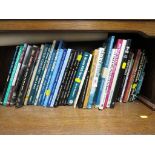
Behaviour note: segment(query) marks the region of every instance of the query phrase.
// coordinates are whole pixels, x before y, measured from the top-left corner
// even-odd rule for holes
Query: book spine
[[[103,61],[101,74],[99,79],[99,83],[97,88],[95,97],[94,102],[96,107],[99,107],[101,101],[100,100],[102,95],[102,91],[105,86],[104,84],[107,77],[107,73],[109,66],[110,59],[113,46],[115,38],[115,36],[112,36],[108,38],[106,50],[104,59]]]
[[[55,90],[51,104],[52,105],[54,106],[55,104],[56,99],[59,91],[62,80],[66,67],[68,63],[69,58],[71,53],[71,49],[68,49],[66,55],[62,69],[59,77],[57,85]]]
[[[60,62],[59,67],[57,71],[56,75],[52,88],[48,103],[48,106],[53,107],[54,106],[54,102],[53,97],[55,93],[56,90],[57,92],[56,88],[58,83],[58,80],[61,80],[59,79],[62,69],[65,59],[67,52],[67,51],[65,48],[63,51],[62,49],[62,54],[63,52]]]
[[[46,86],[47,82],[49,77],[50,71],[51,70],[55,55],[55,52],[54,52],[56,45],[56,40],[54,40],[52,45],[48,61],[45,69],[45,74],[44,72],[45,76],[44,81],[43,81],[40,93],[38,98],[37,105],[42,105],[42,100]]]
[[[41,50],[43,50],[42,56],[40,61],[39,64],[36,75],[35,74],[35,78],[30,92],[29,98],[27,104],[31,104],[30,105],[34,103],[32,103],[33,101],[33,96],[34,98],[36,88],[39,78],[42,68],[43,64],[46,54],[45,45],[41,45]]]
[[[68,73],[67,76],[65,84],[64,89],[61,100],[60,105],[67,105],[68,99],[72,86],[74,82],[75,77],[78,69],[78,67],[82,58],[82,52],[76,52],[75,50],[74,54],[75,52],[73,59]]]
[[[69,69],[69,68],[71,64],[74,54],[73,50],[71,50],[71,51],[67,65],[64,73],[60,87],[58,92],[57,95],[54,106],[57,107],[59,104],[60,106],[60,102],[61,96],[63,93],[63,89],[65,84],[66,78],[67,80],[67,76]]]
[[[84,98],[83,108],[86,108],[87,106],[88,101],[91,89],[94,75],[95,74],[95,70],[97,62],[99,55],[99,49],[95,49],[97,50],[94,50],[92,54],[93,54],[93,58],[91,67],[89,80],[88,85],[86,92],[85,99]]]
[[[27,91],[30,81],[33,71],[36,59],[36,49],[33,48],[31,53],[31,57],[30,57],[28,65],[27,65],[23,80],[21,85],[17,100],[16,105],[17,108],[19,108],[23,106],[24,104],[24,102]]]
[[[90,54],[88,60],[84,73],[82,79],[80,83],[79,89],[76,96],[74,103],[74,108],[76,108],[77,104],[80,94],[81,91],[84,83],[84,79],[85,80],[88,69],[89,68],[92,57],[92,54]]]
[[[131,52],[131,56],[130,54],[129,59],[127,64],[127,68],[126,68],[123,80],[123,84],[124,84],[122,88],[121,95],[119,98],[119,102],[122,102],[123,98],[127,83],[131,70],[133,66],[134,60],[134,53]]]
[[[107,107],[114,108],[115,102],[118,101],[117,98],[119,94],[119,92],[122,86],[123,86],[121,81],[123,81],[123,77],[125,72],[125,70],[127,66],[127,61],[130,49],[131,43],[131,39],[128,39],[127,42],[124,53],[120,68],[117,80],[116,81],[116,86],[114,87],[114,91],[112,95],[113,95],[111,100],[111,104],[110,101],[107,106]]]
[[[41,48],[38,48],[38,52],[37,52],[39,55],[37,59],[36,64],[34,69],[33,74],[31,78],[29,86],[27,92],[24,102],[24,105],[27,105],[28,103],[28,101],[32,87],[32,86],[34,82],[35,78],[38,68],[41,58],[43,51],[43,47],[44,47],[42,44]]]
[[[127,40],[123,40],[121,49],[118,61],[116,68],[116,70],[114,74],[114,78],[113,79],[111,88],[109,97],[105,106],[105,107],[109,107],[113,104],[114,106],[114,101],[112,104],[113,97],[116,97],[113,95],[115,95],[117,81],[121,67],[121,63],[123,62],[123,56],[125,52],[125,49],[127,44]]]
[[[88,61],[88,59],[90,54],[88,52],[84,52],[84,54],[81,61],[77,72],[76,77],[75,79],[72,87],[71,90],[68,100],[68,104],[71,105],[74,103],[76,96],[77,93],[79,88],[80,84],[81,81],[84,73],[85,67],[86,69],[86,65]]]
[[[45,106],[49,106],[48,103],[52,90],[52,89],[56,76],[59,66],[63,53],[63,49],[61,49],[58,51],[58,55],[55,67],[53,73],[49,86],[45,93],[46,95],[44,102],[43,106],[44,105]]]
[[[5,86],[1,100],[2,103],[4,99],[4,98],[8,85],[11,75],[15,62],[19,49],[19,46],[16,46],[15,52],[11,63],[8,75]]]
[[[136,72],[135,77],[133,81],[130,94],[129,99],[130,103],[131,102],[133,101],[134,91],[136,90],[137,84],[140,74],[142,70],[143,65],[145,60],[145,55],[146,54],[142,53],[141,59],[140,59],[138,67]]]
[[[142,53],[140,49],[139,49],[136,55],[135,61],[133,65],[133,67],[129,76],[128,83],[127,81],[127,85],[123,98],[123,102],[127,102],[129,98],[130,93],[133,80],[135,76],[135,75],[138,65],[141,55],[141,53]]]
[[[20,74],[21,66],[22,65],[26,50],[27,46],[27,44],[25,43],[23,48],[23,52],[22,53],[19,61],[17,67],[14,77],[11,88],[10,93],[8,99],[8,103],[6,103],[10,105],[14,105],[14,104],[11,99],[12,99],[15,88],[16,82],[17,82],[17,78],[18,78]]]
[[[78,100],[77,105],[78,108],[83,108],[84,100],[86,96],[86,93],[88,85],[90,74],[90,68],[92,67],[89,67],[85,80],[83,86]],[[91,65],[90,64],[90,66],[91,66]]]
[[[19,61],[22,53],[23,51],[23,47],[25,46],[21,45],[16,59],[13,69],[11,75],[8,85],[4,99],[3,104],[4,105],[6,106],[7,104],[8,99],[12,84],[14,77],[17,67]]]
[[[32,104],[35,105],[37,105],[35,103],[37,102],[37,98],[36,100],[37,95],[40,95],[37,93],[41,93],[39,92],[39,88],[41,85],[41,83],[43,76],[47,61],[49,56],[49,51],[51,50],[49,50],[51,46],[52,45],[46,44],[45,47],[45,56],[43,61],[41,70],[39,76],[38,80],[36,84],[35,91],[33,95]]]
[[[105,48],[99,48],[99,55],[97,63],[95,69],[95,73],[93,77],[92,82],[90,93],[88,100],[87,108],[92,108],[92,106],[94,98],[96,91],[96,90],[98,83],[99,76],[101,72],[101,68],[104,57],[105,52]]]
[[[50,44],[47,48],[47,52],[46,57],[44,61],[43,68],[42,66],[42,71],[40,75],[40,82],[38,84],[38,88],[36,88],[37,92],[36,90],[37,93],[36,96],[34,100],[34,105],[37,105],[39,97],[43,84],[43,83],[45,79],[45,77],[49,63],[51,55],[51,46]]]
[[[116,69],[119,58],[121,51],[121,49],[123,41],[122,39],[118,39],[116,45],[116,50],[117,48],[114,62],[114,64],[111,69],[111,71],[109,75],[110,78],[107,86],[106,84],[105,87],[107,87],[106,97],[105,98],[101,98],[102,100],[101,99],[99,108],[100,110],[106,107],[107,106],[107,102],[109,97],[112,84],[114,77],[114,76]]]

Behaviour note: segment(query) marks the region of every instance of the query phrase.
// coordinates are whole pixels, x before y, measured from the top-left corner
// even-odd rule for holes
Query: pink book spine
[[[104,104],[104,108],[108,107],[107,106],[108,100],[109,98],[112,85],[115,73],[118,61],[121,50],[122,45],[123,41],[123,39],[118,39],[117,42],[116,46],[117,52],[116,52],[114,65],[112,69],[112,72],[111,72],[109,85],[106,93],[106,96]]]

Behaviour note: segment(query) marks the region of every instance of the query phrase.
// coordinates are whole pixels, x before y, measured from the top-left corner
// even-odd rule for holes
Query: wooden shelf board
[[[67,107],[69,106],[54,108],[48,108],[32,106],[26,106],[17,110],[13,107],[4,107],[0,106],[0,134],[155,134],[155,124],[154,126],[155,118],[155,112],[151,110],[138,101],[134,103],[121,104],[117,103],[114,109],[105,109],[104,111],[100,111],[97,109],[87,110],[89,109],[73,109],[73,107]],[[141,115],[145,115],[149,117],[145,119],[140,118]]]
[[[85,30],[90,31],[88,30],[101,31],[114,31],[129,32],[134,31],[143,33],[149,36],[155,36],[155,21],[153,20],[0,20],[0,31],[13,30],[17,31],[20,30]]]

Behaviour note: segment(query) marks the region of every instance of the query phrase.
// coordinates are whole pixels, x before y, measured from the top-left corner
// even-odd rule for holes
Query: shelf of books
[[[152,37],[145,36],[141,34],[133,32],[118,32],[90,31],[88,27],[88,31],[71,31],[67,30],[63,31],[49,31],[45,32],[41,30],[32,32],[33,31],[2,31],[0,37],[0,76],[1,108],[8,107],[17,108],[30,107],[28,108],[37,107],[51,109],[63,108],[64,107],[69,106],[68,110],[78,109],[82,111],[92,111],[96,113],[99,111],[106,111],[111,109],[115,109],[116,104],[128,105],[143,102],[153,109],[155,109],[155,95],[154,91],[155,87],[155,72],[154,68],[155,62],[154,60],[155,56],[155,38],[151,36]],[[20,21],[17,21],[17,25],[20,25]],[[96,22],[98,25],[101,21]],[[6,24],[10,25],[6,20]],[[29,24],[24,22],[22,23]]]

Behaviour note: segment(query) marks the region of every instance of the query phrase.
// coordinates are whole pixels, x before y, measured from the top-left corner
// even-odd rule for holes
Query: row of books
[[[140,49],[131,50],[131,39],[116,39],[115,36],[110,36],[107,40],[103,47],[98,48],[93,51],[86,51],[70,49],[66,49],[63,41],[58,41],[54,40],[53,43],[46,43],[39,46],[26,44],[22,44],[16,47],[12,62],[10,66],[9,72],[5,88],[3,94],[1,102],[4,106],[12,105],[16,105],[16,107],[20,107],[24,105],[36,105],[48,107],[56,107],[62,105],[74,105],[74,107],[85,108],[89,109],[93,107],[101,109],[109,107],[113,107],[116,101],[122,102],[133,101],[135,100],[140,92],[141,87],[145,74],[144,70],[147,61],[144,50]]]

